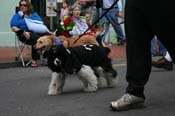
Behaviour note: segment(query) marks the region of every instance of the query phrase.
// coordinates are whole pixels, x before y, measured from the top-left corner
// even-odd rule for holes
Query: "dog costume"
[[[87,91],[96,91],[98,87],[97,88],[98,81],[97,83],[97,78],[94,73],[93,68],[101,67],[103,69],[105,77],[108,87],[114,87],[116,83],[116,81],[117,71],[114,70],[111,63],[111,59],[109,57],[108,59],[108,54],[110,51],[110,49],[106,47],[100,47],[96,45],[91,44],[87,44],[82,46],[65,48],[63,45],[52,46],[48,51],[44,53],[43,57],[48,57],[48,67],[53,71],[52,80],[50,85],[49,90],[53,91],[53,83],[57,81],[57,83],[59,83],[57,87],[56,86],[57,90],[60,90],[59,93],[62,92],[62,89],[64,85],[64,78],[65,80],[64,72],[71,74],[75,73],[79,74],[80,78],[82,81],[84,86],[84,90]],[[54,92],[49,92],[52,93]]]

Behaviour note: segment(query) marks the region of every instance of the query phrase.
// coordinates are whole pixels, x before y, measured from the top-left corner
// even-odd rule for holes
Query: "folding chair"
[[[29,48],[31,51],[31,47],[25,43],[22,43],[18,38],[16,34],[15,36],[15,46],[17,50],[15,51],[17,51],[16,54],[16,59],[17,61],[21,61],[23,67],[26,67],[30,65],[32,61],[33,60],[26,61],[28,62],[24,61],[24,55],[23,57],[24,49],[25,47]]]

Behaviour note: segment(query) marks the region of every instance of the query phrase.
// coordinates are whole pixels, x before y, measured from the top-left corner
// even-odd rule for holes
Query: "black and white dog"
[[[109,51],[110,53],[110,49],[105,47],[101,47],[91,44],[87,44],[89,45],[84,45],[82,46],[65,48],[63,45],[52,46],[49,50],[45,51],[43,57],[47,57],[48,59],[48,66],[52,71],[52,78],[49,87],[48,95],[54,95],[62,93],[63,85],[64,87],[65,77],[65,72],[70,74],[77,73],[82,81],[84,86],[84,91],[96,91],[98,88],[98,81],[97,77],[94,72],[95,71],[97,72],[98,67],[100,67],[103,69],[103,73],[105,77],[108,87],[113,87],[116,85],[116,81],[117,71],[116,72],[112,66],[111,61],[111,60],[108,56]]]

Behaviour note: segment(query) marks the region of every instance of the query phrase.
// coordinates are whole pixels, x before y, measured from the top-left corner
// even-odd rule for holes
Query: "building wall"
[[[1,0],[0,9],[0,17],[1,15],[0,22],[0,47],[4,47],[4,46],[8,47],[9,46],[14,46],[15,44],[15,34],[11,31],[10,24],[10,20],[14,13],[15,13],[15,9],[18,4],[19,1],[17,0]]]

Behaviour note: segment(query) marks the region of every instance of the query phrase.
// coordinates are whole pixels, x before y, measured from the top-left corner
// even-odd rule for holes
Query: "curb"
[[[9,68],[18,67],[22,67],[22,66],[21,62],[16,61],[12,61],[10,62],[0,62],[0,68]]]

